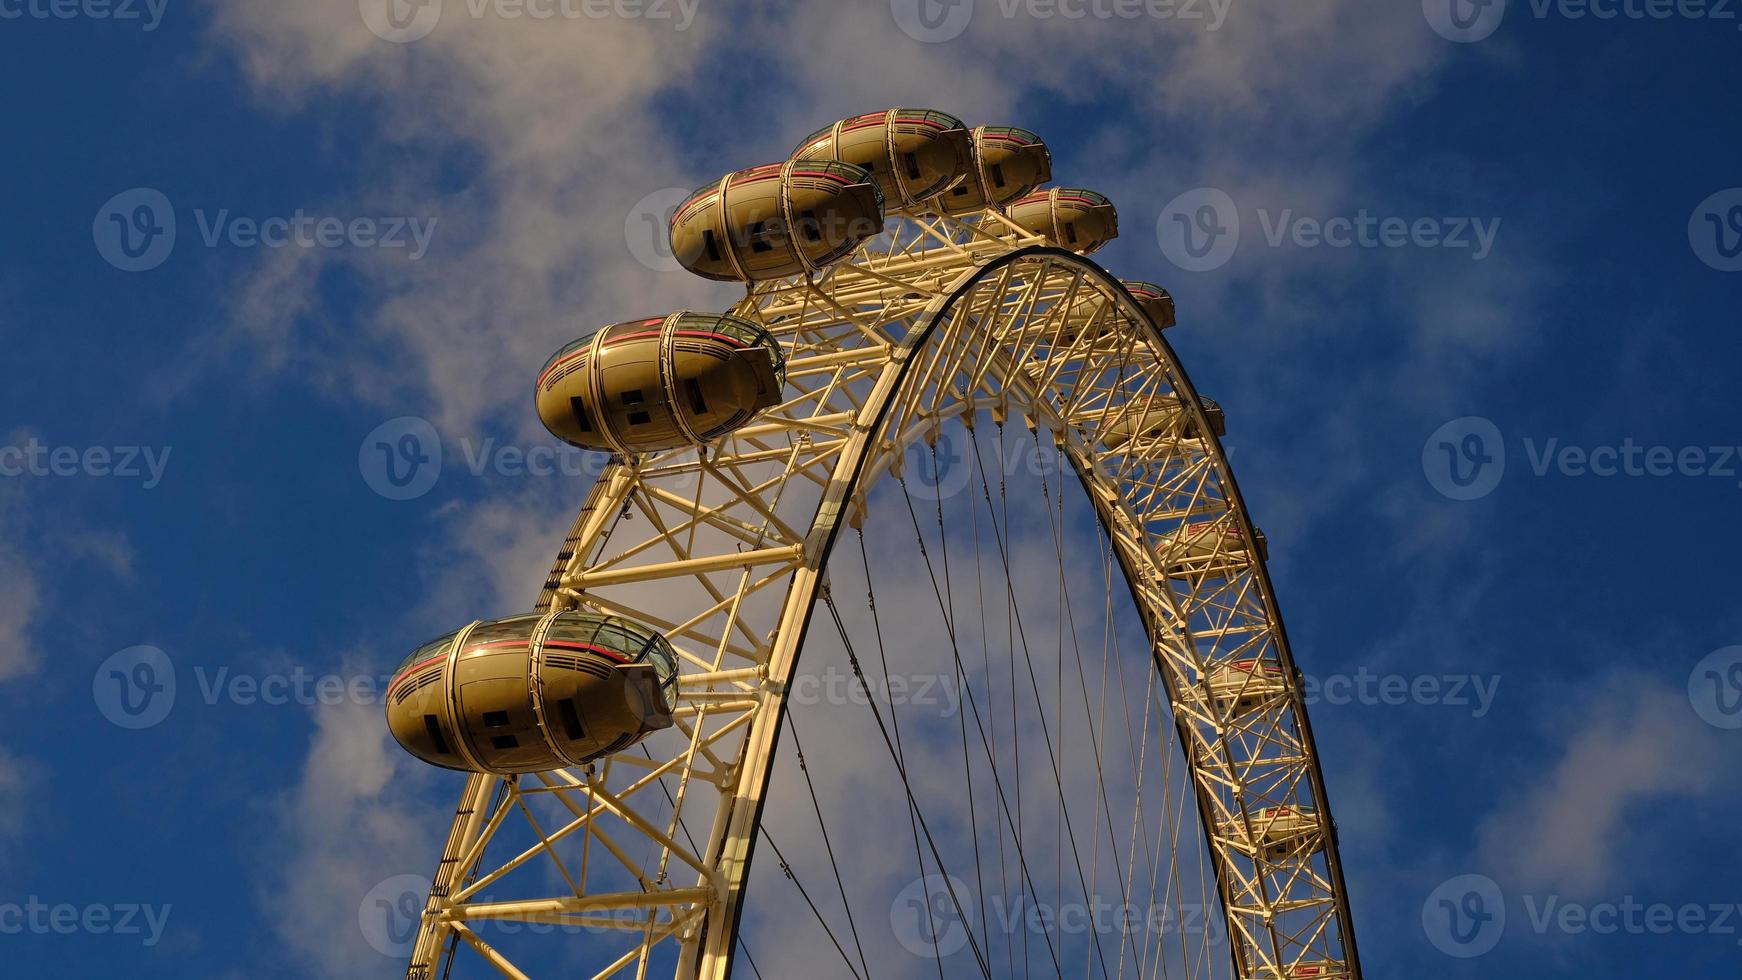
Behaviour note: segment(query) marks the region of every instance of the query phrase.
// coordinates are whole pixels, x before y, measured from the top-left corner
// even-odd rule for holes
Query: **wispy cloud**
[[[1565,724],[1563,739],[1546,741],[1554,756],[1537,772],[1520,774],[1521,791],[1503,803],[1483,825],[1481,851],[1486,867],[1503,869],[1512,887],[1557,890],[1572,896],[1590,896],[1613,884],[1648,836],[1639,819],[1701,797],[1735,781],[1722,733],[1704,724],[1690,709],[1685,693],[1672,690],[1646,676],[1629,674],[1605,679],[1594,691],[1585,692],[1568,708],[1555,711],[1555,724]],[[1662,824],[1666,830],[1677,823],[1671,818]]]

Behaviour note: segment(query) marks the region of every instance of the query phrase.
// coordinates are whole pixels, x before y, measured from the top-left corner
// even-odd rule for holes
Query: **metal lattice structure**
[[[585,500],[538,606],[619,614],[665,632],[682,659],[673,736],[583,767],[521,777],[471,775],[442,855],[407,978],[445,977],[456,959],[479,958],[507,977],[530,975],[486,935],[492,921],[547,925],[559,937],[577,928],[616,939],[611,953],[578,965],[581,975],[642,977],[657,971],[710,980],[729,976],[791,684],[800,673],[812,619],[828,598],[830,557],[838,537],[862,518],[872,486],[901,470],[907,448],[934,438],[941,427],[1019,421],[1049,440],[1080,481],[1147,632],[1159,694],[1164,695],[1228,939],[1219,963],[1188,964],[1181,975],[1356,978],[1360,975],[1333,825],[1299,680],[1255,531],[1204,406],[1157,326],[1120,283],[1093,262],[990,211],[964,217],[903,217],[845,261],[814,275],[755,284],[731,312],[768,329],[787,351],[785,401],[709,447],[613,459]],[[525,897],[491,899],[521,878]]]

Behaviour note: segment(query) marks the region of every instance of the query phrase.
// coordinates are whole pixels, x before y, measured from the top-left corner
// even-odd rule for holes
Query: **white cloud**
[[[1556,756],[1542,771],[1519,774],[1522,788],[1483,823],[1481,852],[1488,867],[1503,870],[1511,887],[1552,890],[1585,897],[1612,885],[1647,841],[1638,819],[1648,812],[1660,814],[1706,794],[1732,780],[1723,734],[1706,725],[1692,712],[1685,695],[1638,674],[1610,678],[1595,691],[1574,700],[1571,710],[1556,711],[1553,721],[1566,726],[1564,740],[1551,744]],[[1662,846],[1676,848],[1676,841],[1665,841]]]
[[[263,836],[260,866],[268,869],[259,885],[282,944],[317,975],[341,977],[382,975],[398,966],[369,945],[358,924],[358,907],[373,886],[396,875],[431,873],[438,854],[427,802],[419,803],[418,792],[434,781],[391,742],[378,705],[348,704],[320,707],[315,714],[316,733],[298,785],[285,796],[269,831]]]

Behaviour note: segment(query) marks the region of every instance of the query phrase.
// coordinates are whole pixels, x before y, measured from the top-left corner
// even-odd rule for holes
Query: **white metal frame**
[[[870,485],[899,466],[905,448],[951,419],[971,426],[979,413],[1024,420],[1052,436],[1099,514],[1149,633],[1206,834],[1238,978],[1287,977],[1308,964],[1334,964],[1318,977],[1360,976],[1335,837],[1294,662],[1229,464],[1172,349],[1122,286],[1098,266],[988,212],[971,218],[904,218],[846,262],[814,276],[755,285],[732,312],[763,324],[787,346],[788,400],[709,448],[612,459],[576,520],[539,605],[623,614],[666,632],[681,656],[677,737],[664,743],[667,754],[623,752],[595,766],[516,779],[470,776],[433,887],[407,978],[430,980],[462,942],[508,977],[526,975],[473,928],[491,918],[625,932],[622,956],[596,965],[596,976],[647,976],[655,946],[678,944],[678,977],[727,977],[789,690],[837,532],[861,513]],[[1180,440],[1177,427],[1105,448],[1094,434],[1161,398],[1182,398],[1202,437]],[[1253,657],[1279,662],[1287,696],[1249,700],[1210,690],[1217,667]],[[1215,518],[1234,522],[1242,544],[1185,568],[1171,538],[1184,524]],[[563,891],[545,899],[490,902],[479,896],[530,864],[556,868]],[[1265,836],[1263,814],[1283,806],[1317,818],[1276,863],[1250,843]],[[506,820],[528,821],[538,843],[511,855],[482,859]],[[616,838],[637,833],[658,848],[657,874],[644,874]],[[569,821],[542,827],[525,801],[538,795],[558,799]],[[679,816],[706,821],[706,841],[691,839]],[[580,837],[579,864],[558,851]],[[669,798],[643,808],[650,790]]]

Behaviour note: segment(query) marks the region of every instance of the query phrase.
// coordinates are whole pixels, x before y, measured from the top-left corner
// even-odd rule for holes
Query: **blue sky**
[[[369,684],[415,644],[469,619],[523,609],[587,484],[588,473],[526,476],[500,457],[472,473],[477,453],[551,446],[528,409],[528,382],[550,351],[592,325],[685,307],[724,309],[734,292],[662,267],[644,234],[653,199],[773,158],[826,121],[890,105],[935,106],[977,123],[1025,125],[1049,139],[1061,181],[1106,191],[1121,207],[1123,236],[1096,257],[1118,275],[1162,282],[1178,297],[1181,326],[1170,334],[1199,387],[1228,407],[1234,467],[1272,550],[1272,570],[1302,668],[1327,683],[1314,712],[1369,975],[1402,977],[1737,976],[1742,959],[1742,859],[1736,848],[1742,623],[1735,606],[1742,484],[1738,394],[1742,139],[1734,124],[1742,22],[1731,7],[1594,3],[1613,18],[1527,0],[1460,9],[1457,29],[1440,1],[1156,5],[1127,19],[982,0],[927,30],[910,2],[664,4],[669,15],[537,20],[451,1],[426,38],[383,40],[349,0],[136,3],[137,20],[94,17],[101,5],[0,0],[7,190],[0,198],[1,445],[0,612],[0,930],[37,904],[77,909],[79,926],[1,930],[9,976],[384,976],[399,966],[370,948],[355,911],[376,883],[431,866],[458,784],[403,757],[366,698],[322,698],[313,677]],[[423,418],[446,447],[440,479],[404,501],[367,450],[378,427]],[[162,719],[129,715],[108,675],[146,660],[178,685]],[[1637,904],[1708,924],[1598,931],[1558,917]],[[1503,926],[1424,927],[1440,899],[1507,918]],[[1340,685],[1366,676],[1435,685],[1397,705]],[[287,704],[225,687],[235,675],[291,679]],[[290,231],[302,216],[304,244],[260,245],[248,221]],[[1373,246],[1337,247],[1339,220],[1371,221]],[[1232,228],[1195,257],[1177,229]],[[1448,703],[1451,684],[1491,691],[1483,704]]]

